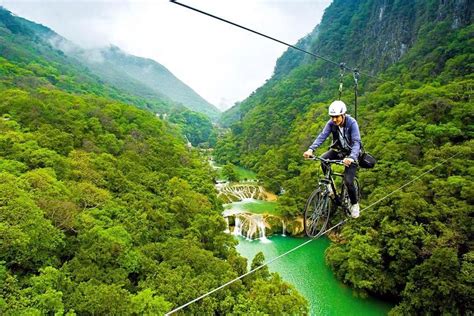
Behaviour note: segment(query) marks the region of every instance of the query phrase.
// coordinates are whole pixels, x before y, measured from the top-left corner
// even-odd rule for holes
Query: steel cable
[[[175,0],[170,0],[170,2],[179,5],[183,7],[224,22],[245,30],[266,38],[287,46],[294,49],[299,51],[330,63],[339,67],[343,65],[342,67],[346,70],[353,72],[356,70],[360,73],[377,80],[384,81],[383,79],[376,77],[364,72],[360,71],[356,68],[347,67],[345,63],[339,63],[332,60],[328,58],[308,51],[291,44],[285,42],[273,37],[267,35],[249,28],[228,20],[198,9],[179,2]]]

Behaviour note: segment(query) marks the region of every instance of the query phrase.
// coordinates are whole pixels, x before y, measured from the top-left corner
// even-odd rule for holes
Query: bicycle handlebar
[[[341,160],[335,160],[325,159],[320,157],[314,156],[312,156],[306,159],[311,160],[318,160],[325,163],[332,164],[336,164],[343,165],[343,161]]]
[[[344,165],[343,160],[335,160],[325,159],[320,157],[314,156],[312,156],[306,159],[311,160],[318,160],[325,163],[329,164],[333,164]],[[351,163],[357,165],[359,164],[355,161]]]

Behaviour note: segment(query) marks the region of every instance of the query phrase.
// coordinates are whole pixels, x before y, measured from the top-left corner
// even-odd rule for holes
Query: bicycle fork
[[[332,184],[330,180],[326,179],[321,179],[319,183],[321,183],[319,184],[325,188],[324,190],[331,199],[335,199],[336,198],[335,189]]]
[[[337,190],[333,182],[329,179],[321,179],[319,183],[324,189],[325,194],[327,194],[335,204],[338,207],[342,206],[344,208],[343,206],[347,204],[343,199],[344,199],[343,194],[339,195],[337,194],[336,190]]]

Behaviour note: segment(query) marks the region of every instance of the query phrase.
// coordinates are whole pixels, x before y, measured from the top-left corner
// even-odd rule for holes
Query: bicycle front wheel
[[[330,198],[326,190],[319,188],[318,187],[311,195],[307,201],[305,208],[304,217],[304,226],[307,236],[312,238],[317,236],[321,234],[325,229],[329,219],[330,205]]]

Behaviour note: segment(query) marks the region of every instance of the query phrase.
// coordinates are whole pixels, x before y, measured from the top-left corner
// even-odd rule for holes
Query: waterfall
[[[223,183],[215,186],[219,192],[219,195],[223,194],[232,196],[236,197],[240,201],[244,201],[254,199],[260,199],[265,195],[265,191],[261,186],[250,184],[234,184],[230,185],[229,183]]]
[[[260,232],[260,241],[264,243],[268,243],[271,241],[267,239],[265,229],[265,222],[264,224],[263,216],[259,215],[261,216],[256,217],[256,225],[258,228]]]
[[[252,217],[247,217],[247,221],[246,222],[247,226],[247,230],[246,239],[250,241],[254,239],[251,238],[258,232],[258,228],[255,222],[255,221],[252,220]]]
[[[235,218],[235,224],[233,234],[239,236],[237,235],[241,235],[241,228],[242,230],[240,218],[237,215]]]
[[[226,220],[227,226],[226,233],[230,232],[228,216],[234,216],[235,220],[235,225],[231,234],[238,236],[240,235],[248,240],[253,240],[257,239],[264,243],[271,242],[266,236],[266,225],[264,216],[260,214],[253,214],[245,211],[247,203],[258,203],[258,200],[265,200],[268,194],[263,187],[257,184],[251,184],[247,183],[239,184],[218,181],[215,186],[218,192],[219,197],[221,197],[225,204],[224,205],[225,210],[221,213]]]
[[[224,232],[226,233],[230,233],[229,225],[229,221],[228,217],[224,217],[226,222],[226,228]]]
[[[263,216],[259,214],[239,213],[235,215],[235,226],[233,234],[242,236],[250,241],[258,239],[262,242],[267,243],[271,242],[266,236],[265,226],[265,222]]]
[[[282,218],[282,236],[286,236],[286,223]]]

